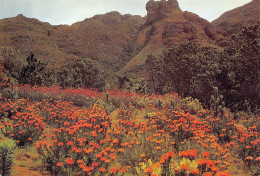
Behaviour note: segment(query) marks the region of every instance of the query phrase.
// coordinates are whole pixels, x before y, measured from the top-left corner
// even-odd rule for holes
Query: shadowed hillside
[[[260,24],[260,1],[258,0],[252,0],[251,2],[242,6],[226,12],[218,18],[212,22],[213,26],[225,31],[229,34],[233,34],[239,32],[243,27],[243,26],[255,24]]]

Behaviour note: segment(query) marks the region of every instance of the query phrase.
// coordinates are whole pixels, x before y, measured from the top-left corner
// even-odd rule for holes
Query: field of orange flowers
[[[101,92],[95,90],[77,89],[61,89],[57,87],[50,88],[40,87],[21,86],[13,90],[3,91],[0,103],[1,122],[0,126],[1,132],[5,137],[13,139],[20,148],[30,145],[36,148],[43,167],[52,175],[112,175],[146,175],[153,176],[157,175],[168,176],[226,176],[235,174],[232,161],[234,157],[242,161],[248,169],[248,175],[256,175],[260,174],[259,120],[257,115],[246,115],[234,116],[230,111],[213,118],[213,111],[203,109],[197,101],[190,99],[183,99],[174,93],[163,95],[144,95],[117,90]]]

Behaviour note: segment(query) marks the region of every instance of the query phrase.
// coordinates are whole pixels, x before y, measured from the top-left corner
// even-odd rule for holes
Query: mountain
[[[116,70],[119,65],[124,65],[131,53],[136,48],[132,45],[137,37],[140,26],[145,22],[143,17],[138,16],[126,15],[122,15],[117,12],[111,12],[103,15],[97,15],[91,18],[85,19],[84,21],[78,22],[70,26],[64,25],[53,26],[48,23],[42,22],[36,19],[27,18],[22,15],[19,15],[13,18],[9,18],[0,20],[0,47],[6,46],[10,46],[16,50],[19,50],[24,57],[28,56],[31,51],[35,52],[37,58],[47,61],[52,68],[59,68],[67,62],[72,62],[79,58],[88,58],[97,61],[101,67]]]
[[[146,22],[142,27],[140,31],[138,36],[136,46],[142,46],[142,50],[129,61],[126,66],[122,68],[120,72],[125,73],[133,72],[135,74],[139,71],[143,70],[144,63],[148,54],[161,54],[162,49],[185,42],[192,42],[196,43],[201,46],[211,46],[216,48],[220,48],[226,46],[227,40],[222,31],[219,30],[214,27],[206,20],[201,18],[197,15],[189,12],[183,12],[180,8],[178,4],[177,0],[159,1],[150,0],[146,6],[147,14],[147,18]]]
[[[149,0],[146,6],[147,16],[145,17],[129,15],[122,15],[117,12],[112,12],[102,15],[98,15],[70,25],[51,25],[32,18],[27,18],[22,15],[19,15],[13,18],[8,18],[0,20],[0,48],[6,46],[10,47],[21,52],[19,53],[24,57],[28,56],[31,51],[35,52],[36,57],[47,61],[49,65],[57,70],[67,63],[73,62],[78,58],[87,58],[94,61],[97,66],[108,72],[134,76],[144,74],[144,64],[148,54],[161,54],[163,49],[185,42],[194,42],[201,46],[212,46],[220,50],[227,45],[228,40],[227,33],[217,26],[215,22],[211,24],[206,20],[193,13],[181,10],[177,0],[163,0],[159,1]],[[258,2],[251,2],[256,4]]]
[[[218,28],[218,29],[226,31],[228,34],[232,34],[240,32],[243,27],[247,25],[257,24],[260,25],[260,0],[252,0],[251,2],[242,6],[226,12],[223,14],[218,18],[212,22],[212,25]]]

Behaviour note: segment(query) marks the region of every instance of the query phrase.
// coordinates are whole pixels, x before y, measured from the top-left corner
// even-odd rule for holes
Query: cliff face
[[[223,14],[218,18],[212,22],[212,25],[218,28],[218,29],[226,31],[229,34],[233,34],[241,31],[242,28],[247,25],[258,24],[260,25],[260,0],[252,0],[251,2],[242,6],[226,12]]]
[[[147,24],[150,24],[156,21],[162,20],[164,18],[168,17],[169,15],[170,14],[174,12],[181,11],[181,10],[179,7],[178,1],[176,0],[170,0],[166,1],[166,0],[161,1],[157,1],[151,0],[146,4],[147,16]]]

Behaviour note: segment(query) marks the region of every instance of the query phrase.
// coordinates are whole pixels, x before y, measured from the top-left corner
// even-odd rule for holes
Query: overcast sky
[[[145,16],[146,12],[145,6],[148,0],[0,0],[0,19],[5,18],[17,16],[18,14],[22,14],[27,17],[36,18],[42,21],[57,25],[58,24],[71,24],[75,22],[80,21],[93,16],[97,14],[103,14],[112,11],[117,11],[123,14],[129,14]],[[189,11],[197,14],[201,17],[211,21],[219,17],[223,13],[228,10],[238,7],[247,3],[252,0],[178,0],[180,7],[183,11]]]

